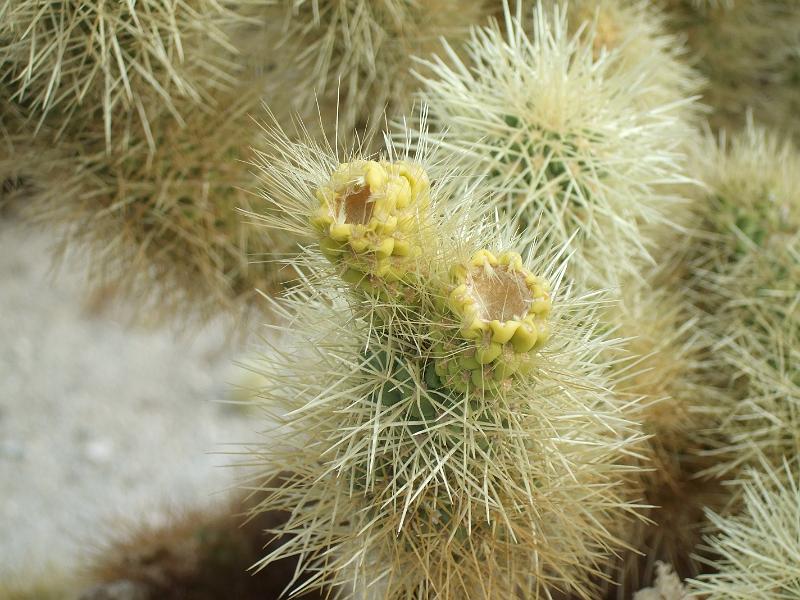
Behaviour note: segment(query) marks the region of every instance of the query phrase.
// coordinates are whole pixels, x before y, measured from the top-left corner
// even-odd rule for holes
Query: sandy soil
[[[165,331],[131,330],[111,314],[93,314],[87,307],[79,265],[67,263],[55,279],[49,269],[48,239],[42,234],[24,230],[18,223],[0,218],[0,581],[23,567],[30,570],[47,563],[70,565],[84,563],[85,552],[119,528],[119,523],[144,519],[156,521],[175,508],[220,500],[239,474],[236,469],[221,468],[237,458],[219,452],[239,450],[222,444],[257,440],[258,423],[239,409],[216,401],[226,399],[237,371],[230,365],[238,350],[225,345],[222,324],[213,324],[190,338]]]

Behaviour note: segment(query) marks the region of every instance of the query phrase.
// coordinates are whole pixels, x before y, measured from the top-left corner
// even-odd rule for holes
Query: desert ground
[[[0,533],[0,581],[53,565],[68,569],[85,565],[106,542],[135,522],[158,522],[174,512],[223,500],[243,472],[228,466],[240,459],[241,444],[258,439],[258,420],[240,407],[225,403],[241,373],[232,363],[243,356],[244,345],[226,340],[224,321],[211,323],[200,331],[182,332],[168,326],[147,329],[131,327],[125,318],[125,300],[109,308],[101,298],[87,296],[80,257],[70,257],[54,272],[50,258],[51,238],[8,217],[0,217]]]

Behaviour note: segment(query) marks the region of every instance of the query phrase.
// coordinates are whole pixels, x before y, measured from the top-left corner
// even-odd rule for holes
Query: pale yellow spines
[[[697,148],[697,166],[708,191],[697,203],[696,233],[688,247],[689,271],[685,283],[687,297],[694,303],[700,316],[698,323],[715,346],[703,377],[716,382],[724,392],[713,402],[706,403],[705,411],[717,426],[709,429],[705,446],[713,449],[714,462],[707,470],[709,474],[735,479],[743,469],[764,455],[773,465],[800,449],[800,422],[796,408],[800,395],[796,350],[800,345],[800,308],[797,301],[800,272],[800,153],[793,144],[783,141],[776,134],[750,123],[744,131],[718,142],[709,137],[706,144]]]
[[[361,149],[334,151],[306,138],[296,142],[272,124],[264,128],[271,150],[258,157],[268,208],[263,220],[277,230],[295,232],[311,242],[291,261],[301,274],[283,299],[272,301],[286,335],[264,355],[265,387],[259,395],[268,413],[278,415],[277,429],[262,454],[264,468],[293,472],[287,486],[268,491],[264,509],[288,509],[293,517],[282,529],[288,542],[262,560],[259,568],[291,555],[301,557],[301,567],[315,573],[311,582],[294,585],[294,595],[330,584],[347,596],[394,599],[545,597],[545,589],[596,598],[594,579],[603,572],[610,553],[620,549],[619,524],[638,512],[622,482],[636,467],[620,457],[639,444],[638,425],[621,414],[603,349],[618,344],[598,330],[598,304],[574,300],[560,285],[566,268],[553,250],[530,246],[512,226],[487,217],[482,194],[463,182],[473,175],[445,157],[432,156],[427,141],[395,147],[390,136],[380,160],[405,160],[424,167],[431,179],[430,208],[417,214],[420,255],[407,263],[403,280],[379,287],[377,298],[342,284],[341,276],[356,257],[345,241],[333,267],[317,245],[339,217],[334,194],[316,196],[346,164],[359,162],[364,186],[368,169],[383,174]],[[487,336],[502,336],[505,354],[482,366],[475,358],[479,344],[462,336],[463,319],[447,304],[452,291],[487,265],[497,271],[538,275],[553,283],[553,308],[549,320],[555,335],[537,352],[516,353],[508,329],[487,325]],[[443,378],[456,356],[470,380],[462,390]],[[524,320],[532,308],[531,291],[523,278],[521,285],[530,304],[498,321]],[[518,254],[486,255],[481,249],[525,250],[525,269]]]
[[[672,215],[683,200],[674,189],[687,183],[682,148],[689,131],[675,107],[689,104],[687,99],[651,102],[650,85],[642,85],[643,75],[653,64],[648,62],[629,69],[622,60],[621,48],[602,50],[595,56],[593,23],[587,23],[584,34],[570,32],[565,8],[538,1],[533,11],[504,9],[505,31],[497,24],[474,30],[466,51],[468,59],[450,64],[438,59],[420,62],[428,71],[420,73],[423,100],[430,107],[426,116],[447,159],[481,178],[478,185],[497,209],[518,224],[520,231],[538,232],[538,240],[548,246],[571,246],[570,275],[582,289],[618,289],[626,277],[634,276],[651,260],[652,230],[673,228]]]
[[[595,61],[604,53],[616,53],[616,59],[609,70],[637,74],[640,82],[636,87],[633,100],[639,109],[656,108],[688,118],[696,116],[701,107],[692,99],[698,96],[705,86],[704,78],[693,67],[687,59],[688,49],[683,38],[668,31],[667,14],[650,0],[575,0],[568,3],[569,30],[578,33],[592,44]]]
[[[442,342],[439,349],[444,356],[436,360],[436,372],[445,384],[456,389],[466,389],[470,384],[479,388],[490,389],[502,384],[527,365],[527,354],[541,347],[550,336],[546,319],[551,309],[549,284],[526,268],[520,255],[514,252],[505,252],[497,256],[486,250],[479,250],[466,263],[455,266],[452,270],[454,288],[449,292],[448,309],[460,320],[459,335],[464,341],[474,341],[474,347],[463,348],[463,344]]]
[[[742,498],[735,513],[723,514],[708,511],[712,526],[702,548],[708,568],[707,572],[688,582],[690,597],[708,600],[780,600],[800,598],[800,520],[797,515],[800,504],[800,482],[795,455],[788,456],[779,464],[770,464],[766,461],[747,469],[735,482],[736,495]]]
[[[380,279],[390,282],[400,280],[408,270],[410,262],[420,254],[419,231],[430,204],[430,184],[427,174],[420,166],[404,161],[393,162],[360,160],[340,164],[327,183],[318,188],[315,194],[320,206],[310,222],[320,236],[320,250],[333,263],[345,267],[343,278],[348,282],[370,286]]]
[[[231,29],[248,21],[247,11],[262,1],[168,0],[105,1],[101,0],[15,0],[0,7],[0,63],[4,64],[0,75],[14,102],[25,108],[27,116],[41,127],[45,123],[60,135],[69,129],[74,134],[96,129],[96,123],[102,120],[106,149],[127,138],[129,125],[142,125],[147,129],[157,128],[150,120],[165,109],[182,126],[194,111],[203,111],[221,90],[231,89],[237,81],[240,67],[235,46],[230,38]]]

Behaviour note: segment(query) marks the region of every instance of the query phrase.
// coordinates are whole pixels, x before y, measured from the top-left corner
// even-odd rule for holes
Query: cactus
[[[684,40],[669,31],[666,14],[648,0],[579,0],[568,4],[568,19],[571,32],[576,32],[580,27],[590,23],[584,34],[592,42],[595,59],[604,51],[617,51],[619,55],[612,70],[617,69],[623,72],[640,74],[639,88],[644,91],[635,93],[635,99],[643,109],[665,107],[673,102],[677,103],[673,108],[683,113],[686,118],[697,118],[698,105],[686,100],[700,94],[704,86],[703,78],[688,62],[688,51]]]
[[[258,230],[240,210],[252,209],[254,199],[244,188],[256,185],[245,163],[248,139],[255,141],[246,113],[258,104],[258,89],[252,88],[219,97],[228,107],[224,120],[200,110],[189,115],[185,127],[176,122],[167,106],[152,121],[156,152],[151,154],[147,137],[143,134],[118,143],[109,154],[100,124],[69,145],[65,140],[56,149],[56,160],[45,154],[31,164],[49,171],[49,180],[38,182],[43,187],[22,206],[23,213],[39,223],[63,225],[65,233],[60,246],[89,254],[89,277],[94,286],[116,288],[117,293],[137,298],[136,320],[153,321],[177,315],[187,321],[212,315],[219,309],[237,309],[254,298],[256,287],[270,293],[295,275],[288,269],[281,270],[277,260],[292,248],[292,240],[276,238]]]
[[[278,564],[268,573],[255,576],[246,570],[264,550],[263,531],[285,521],[286,514],[274,512],[262,513],[257,519],[247,520],[242,513],[255,503],[253,499],[233,498],[218,504],[200,508],[185,508],[179,513],[171,515],[159,526],[136,523],[118,523],[113,538],[101,542],[84,569],[82,600],[99,600],[110,597],[143,598],[213,600],[224,597],[251,600],[278,597],[293,575],[296,565],[289,560]],[[275,539],[267,549],[278,547],[283,541]],[[322,598],[322,594],[307,599]]]
[[[572,243],[575,249],[571,262],[571,275],[588,288],[615,288],[647,263],[649,242],[644,226],[670,223],[667,214],[679,199],[666,186],[686,182],[679,147],[688,137],[688,128],[674,109],[688,100],[652,107],[651,86],[641,85],[639,70],[627,68],[618,49],[597,53],[594,44],[596,37],[592,24],[570,36],[565,11],[557,6],[548,11],[538,3],[533,15],[533,35],[526,35],[520,8],[514,16],[506,5],[506,34],[496,25],[474,30],[467,46],[468,62],[457,62],[451,66],[438,59],[423,62],[432,74],[422,77],[422,96],[429,105],[429,117],[443,151],[458,158],[465,168],[484,178],[484,188],[492,201],[523,227],[536,227],[547,242],[557,245]]]
[[[559,590],[589,599],[618,539],[615,532],[637,512],[626,483],[636,469],[622,460],[640,439],[636,426],[625,419],[607,378],[608,365],[596,358],[614,343],[597,332],[598,295],[575,301],[561,283],[562,266],[481,215],[484,207],[464,193],[462,175],[432,162],[426,153],[388,146],[385,158],[366,163],[356,154],[341,162],[311,141],[290,142],[273,124],[266,127],[268,147],[280,150],[260,156],[262,182],[279,193],[263,195],[271,205],[264,218],[272,226],[306,234],[302,283],[274,306],[288,324],[281,328],[289,338],[264,355],[262,369],[269,384],[260,392],[265,410],[277,418],[278,427],[258,456],[267,477],[286,468],[293,474],[284,486],[263,486],[269,494],[261,509],[291,510],[290,521],[277,531],[294,537],[259,563],[260,568],[287,556],[298,556],[311,578],[293,588],[296,593],[328,584],[345,593],[375,593],[387,598],[438,597],[508,597],[521,590],[529,597],[547,597]],[[405,278],[375,278],[381,295],[348,280],[344,267],[323,258],[329,231],[318,225],[320,201],[327,208],[335,194],[342,172],[357,194],[374,170],[382,175],[405,170],[418,174],[413,181],[431,181],[429,207],[413,222],[422,242]],[[453,383],[442,364],[453,360],[479,376]],[[515,245],[531,248],[524,257],[513,252]],[[385,196],[372,199],[378,212]],[[514,361],[525,362],[525,369],[511,368]]]
[[[392,115],[401,115],[411,106],[416,85],[409,69],[408,59],[410,55],[426,56],[440,48],[439,40],[443,35],[456,44],[466,33],[469,26],[480,23],[487,13],[486,0],[427,0],[423,2],[407,0],[281,0],[289,15],[284,44],[303,40],[297,59],[300,68],[311,70],[310,81],[300,81],[297,92],[309,105],[317,102],[317,96],[339,98],[339,129],[346,132],[355,127],[380,127],[385,109]]]
[[[717,380],[726,393],[710,407],[718,426],[707,443],[715,446],[715,463],[708,472],[719,475],[733,475],[762,453],[778,465],[784,456],[794,456],[800,444],[795,406],[800,398],[800,374],[797,369],[797,350],[800,346],[800,312],[797,301],[797,282],[800,278],[800,209],[798,201],[800,157],[796,148],[750,123],[747,129],[728,141],[723,137],[717,145],[711,138],[698,151],[706,159],[698,165],[704,174],[709,192],[697,203],[699,230],[690,249],[690,276],[687,283],[688,296],[702,312],[699,324],[713,340],[713,360],[707,373],[709,381]]]
[[[48,115],[57,133],[72,125],[80,129],[102,118],[106,145],[112,145],[112,136],[131,116],[141,120],[146,128],[149,124],[149,111],[152,106],[162,105],[181,123],[190,110],[196,110],[214,98],[211,92],[235,81],[235,48],[227,37],[226,28],[245,20],[240,7],[225,0],[203,0],[194,4],[183,0],[139,0],[135,2],[84,2],[73,0],[9,0],[0,11],[0,63],[3,67],[3,81],[13,89],[12,100],[25,106],[31,118],[41,124]],[[182,108],[177,107],[176,99],[184,99]]]
[[[592,0],[517,2],[442,0],[7,0],[0,8],[0,207],[62,229],[61,249],[87,251],[91,283],[134,297],[140,319],[207,316],[217,309],[248,307],[256,287],[265,292],[273,333],[241,382],[242,400],[265,413],[270,428],[249,462],[252,520],[240,536],[229,529],[228,511],[192,514],[158,530],[137,530],[97,558],[85,600],[117,594],[166,597],[285,594],[408,600],[478,598],[780,598],[800,595],[798,532],[800,432],[800,151],[752,122],[747,110],[797,136],[800,41],[796,0]],[[2,582],[0,593],[20,598],[74,594],[73,580],[55,571],[39,588]],[[707,82],[712,128],[746,122],[737,134],[697,135],[704,108],[695,99]],[[272,108],[259,133],[245,119],[263,97]],[[246,576],[247,567],[281,570],[281,578]],[[383,118],[394,123],[380,149],[375,133]],[[260,527],[273,536],[263,553],[254,537]],[[299,108],[292,135],[281,128]],[[479,24],[488,11],[502,21]]]
[[[1,93],[5,90],[0,86],[0,209],[11,202],[13,196],[25,185],[25,181],[30,174],[28,152],[24,152],[22,148],[29,143],[27,139],[19,135],[21,124],[24,123],[24,118],[6,95]]]
[[[6,209],[16,214],[25,211],[27,205],[55,180],[58,181],[63,174],[61,167],[64,154],[60,148],[48,142],[56,134],[46,126],[42,126],[41,135],[34,136],[25,111],[10,99],[10,90],[0,83],[0,212]]]
[[[727,499],[718,481],[698,478],[697,474],[713,463],[711,459],[700,456],[703,447],[703,433],[715,423],[707,407],[721,399],[720,389],[706,376],[710,367],[707,356],[712,344],[705,331],[698,327],[699,318],[681,291],[679,282],[661,268],[644,274],[646,282],[636,285],[633,281],[624,288],[622,301],[606,312],[605,319],[624,340],[624,354],[614,362],[620,380],[616,391],[624,398],[641,399],[630,411],[648,436],[641,449],[643,471],[637,483],[642,492],[648,521],[632,523],[624,538],[636,552],[623,553],[611,576],[614,583],[611,591],[619,598],[629,598],[632,592],[653,581],[660,560],[673,565],[682,578],[700,573],[700,566],[690,553],[700,541],[705,522],[704,507],[722,507]]]
[[[740,512],[729,517],[713,513],[709,515],[715,530],[706,537],[708,562],[714,571],[688,582],[692,597],[698,596],[711,600],[742,600],[755,597],[771,600],[797,597],[800,593],[800,528],[797,512],[800,501],[800,486],[795,470],[786,463],[778,467],[763,462],[758,469],[749,469],[744,479],[737,484],[741,489],[743,504]]]
[[[668,4],[673,30],[688,37],[688,45],[696,59],[696,66],[710,82],[703,100],[714,109],[709,119],[714,128],[732,130],[745,126],[747,110],[751,108],[759,122],[792,133],[797,141],[798,130],[793,117],[797,114],[799,89],[798,69],[800,54],[800,25],[796,3],[791,0],[766,0],[759,2],[736,0],[669,0]]]
[[[229,38],[258,21],[255,17],[267,0],[201,0],[142,0],[137,2],[53,0],[9,0],[0,10],[0,57],[3,105],[0,163],[4,205],[22,197],[27,201],[14,203],[22,216],[59,228],[57,250],[84,252],[89,256],[89,277],[93,286],[136,298],[135,320],[153,321],[165,316],[207,317],[220,308],[237,310],[260,289],[273,292],[294,274],[277,266],[274,260],[292,249],[292,240],[276,240],[257,231],[240,212],[251,209],[252,196],[242,190],[252,178],[243,162],[251,134],[246,113],[258,107],[265,84],[236,59],[239,50]]]

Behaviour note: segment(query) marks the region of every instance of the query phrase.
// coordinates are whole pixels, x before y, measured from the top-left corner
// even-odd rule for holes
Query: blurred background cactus
[[[3,115],[4,145],[12,149],[2,163],[5,179],[29,190],[19,212],[34,221],[55,228],[64,242],[59,248],[86,251],[94,289],[114,290],[116,297],[136,296],[142,307],[137,316],[147,321],[177,315],[207,316],[221,307],[241,306],[238,301],[259,286],[274,289],[282,277],[265,256],[286,251],[292,243],[267,239],[252,232],[235,211],[248,208],[247,140],[253,138],[249,115],[261,102],[260,84],[242,65],[232,37],[254,21],[263,2],[172,1],[96,2],[13,0],[4,3],[0,28],[2,83],[7,104]]]
[[[798,451],[796,405],[800,398],[797,365],[799,343],[800,298],[798,294],[800,205],[797,196],[800,155],[794,146],[750,122],[744,130],[727,139],[723,136],[718,142],[710,138],[697,151],[704,161],[697,168],[707,186],[696,205],[698,229],[691,253],[687,290],[699,312],[699,325],[716,341],[707,379],[717,377],[727,393],[706,408],[715,413],[709,443],[714,462],[709,471],[736,479],[741,468],[763,463],[764,456],[778,469],[786,459],[795,467]]]
[[[800,102],[800,12],[792,0],[519,0],[511,3],[461,0],[6,0],[0,7],[0,217],[13,225],[32,224],[46,235],[56,256],[83,264],[85,293],[129,304],[135,321],[188,327],[226,314],[225,330],[249,333],[249,346],[229,335],[227,343],[247,352],[231,401],[257,409],[235,414],[245,423],[263,415],[264,441],[241,448],[248,499],[124,534],[86,576],[16,577],[0,594],[92,599],[113,596],[181,598],[272,597],[294,593],[349,598],[681,599],[798,596],[796,521],[800,447],[800,155],[796,145]],[[253,335],[253,317],[268,321],[263,334]],[[232,514],[245,512],[252,518],[242,531]]]
[[[800,500],[796,468],[786,464],[779,466],[762,463],[760,469],[749,470],[738,484],[743,506],[738,515],[725,517],[710,513],[715,530],[706,539],[707,549],[713,571],[691,582],[689,590],[711,600],[724,599],[742,599],[755,594],[768,600],[797,596],[800,591],[800,579],[797,511]]]
[[[385,124],[386,114],[400,116],[411,108],[416,85],[410,69],[410,56],[425,56],[440,49],[442,36],[448,39],[456,46],[467,34],[470,26],[482,23],[489,11],[490,0],[279,0],[286,7],[287,21],[286,37],[293,41],[300,40],[301,51],[297,58],[301,66],[309,68],[309,79],[301,82],[297,91],[307,104],[314,104],[320,96],[338,99],[339,123],[343,130],[380,128]]]
[[[705,101],[713,108],[710,121],[715,128],[734,129],[744,126],[746,111],[751,108],[759,122],[797,134],[796,116],[798,107],[798,48],[800,44],[800,14],[794,0],[769,0],[754,2],[743,0],[694,2],[689,0],[666,0],[672,29],[687,36],[694,64],[707,77],[709,85],[705,91]]]
[[[634,275],[651,260],[645,225],[669,223],[669,216],[681,199],[669,189],[686,181],[681,146],[689,136],[689,127],[675,111],[676,105],[689,105],[688,96],[657,106],[643,106],[638,97],[654,103],[653,88],[641,80],[642,66],[626,60],[618,47],[597,52],[595,22],[587,20],[574,36],[569,31],[566,12],[556,7],[551,14],[540,3],[531,22],[530,11],[507,14],[506,33],[494,26],[474,31],[467,47],[468,61],[450,66],[439,60],[427,64],[433,74],[423,80],[422,98],[429,106],[431,125],[442,132],[439,142],[443,152],[458,156],[465,168],[482,177],[488,199],[523,228],[531,228],[552,245],[572,244],[571,275],[588,287],[618,289],[623,279]],[[532,21],[533,34],[525,34]]]
[[[30,203],[19,210],[34,222],[54,223],[63,227],[62,247],[87,251],[90,264],[89,280],[97,287],[112,287],[119,294],[136,297],[141,304],[140,317],[151,320],[165,314],[206,316],[224,307],[231,309],[253,299],[256,288],[271,293],[294,276],[275,262],[291,249],[291,240],[272,237],[250,226],[239,211],[251,209],[255,196],[246,189],[255,186],[255,178],[247,171],[248,139],[256,140],[247,112],[259,103],[257,90],[249,89],[236,95],[228,93],[218,99],[225,107],[225,113],[191,112],[183,125],[176,122],[168,108],[151,117],[151,137],[156,151],[149,153],[147,136],[135,136],[114,145],[108,153],[99,131],[88,132],[76,138],[70,149],[62,142],[59,157],[42,156],[51,164],[40,167],[50,172],[50,184],[37,192]]]
[[[175,104],[176,97],[190,99],[194,107],[208,101],[210,90],[235,82],[235,48],[225,33],[225,27],[244,18],[241,8],[246,2],[207,0],[198,2],[143,0],[132,2],[88,2],[41,0],[8,0],[0,13],[0,27],[2,80],[11,91],[11,100],[26,108],[31,119],[39,126],[49,114],[53,130],[58,134],[70,127],[78,129],[101,118],[106,144],[112,144],[112,128],[134,116],[148,129],[148,110],[155,106],[165,106],[179,122],[186,113],[187,105],[182,113]]]

